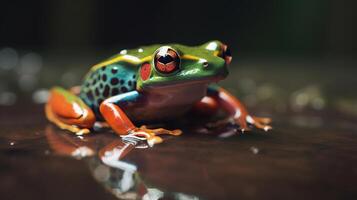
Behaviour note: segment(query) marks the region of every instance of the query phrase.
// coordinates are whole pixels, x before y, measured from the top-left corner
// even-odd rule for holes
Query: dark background
[[[307,56],[339,56],[343,55],[348,56],[355,55],[356,51],[356,27],[352,25],[356,14],[354,10],[356,1],[322,0],[274,1],[230,0],[208,1],[139,1],[129,0],[125,1],[111,0],[104,1],[84,0],[40,0],[36,1],[2,0],[0,8],[0,47],[11,47],[17,49],[30,49],[42,52],[71,51],[99,51],[105,49],[115,49],[119,47],[124,47],[128,48],[143,44],[177,42],[187,44],[199,44],[212,39],[219,39],[229,44],[235,52],[247,54],[265,54]]]
[[[306,99],[306,94],[311,99],[319,98],[317,101],[328,107],[339,107],[357,114],[357,100],[354,87],[357,83],[356,75],[356,27],[352,24],[356,16],[356,1],[325,0],[273,1],[242,0],[198,1],[189,0],[177,1],[127,1],[109,0],[105,1],[83,0],[41,0],[35,1],[3,0],[0,4],[0,104],[5,106],[31,102],[44,103],[48,94],[48,89],[56,85],[68,88],[81,83],[82,78],[91,66],[122,50],[155,43],[180,43],[190,45],[198,45],[214,39],[221,40],[231,47],[233,54],[233,62],[230,68],[230,75],[222,84],[249,106],[273,107],[285,111],[299,101],[299,94],[303,94],[301,103],[303,107],[310,104]]]

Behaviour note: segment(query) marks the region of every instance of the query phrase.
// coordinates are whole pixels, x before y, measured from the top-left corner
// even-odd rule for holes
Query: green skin
[[[187,113],[193,105],[202,99],[211,90],[216,90],[210,84],[218,81],[226,77],[228,73],[227,67],[224,59],[220,55],[221,49],[223,45],[220,41],[211,41],[199,46],[188,46],[177,44],[158,45],[145,46],[135,49],[121,51],[121,53],[110,58],[92,67],[90,71],[84,79],[79,97],[93,110],[98,121],[103,119],[99,111],[100,104],[104,101],[112,102],[120,106],[132,121],[147,121],[171,119]],[[170,74],[161,74],[154,66],[154,59],[156,51],[163,46],[168,46],[173,49],[179,54],[180,60],[180,66],[178,70]],[[149,79],[143,80],[140,70],[143,63],[149,63],[151,66]]]

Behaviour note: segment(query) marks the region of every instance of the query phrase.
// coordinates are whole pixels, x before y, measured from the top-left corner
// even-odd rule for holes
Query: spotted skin
[[[93,110],[95,114],[97,119],[103,120],[99,108],[100,104],[106,99],[112,96],[136,90],[136,68],[125,66],[118,64],[110,64],[112,65],[105,66],[98,69],[89,73],[85,79],[81,87],[81,91],[79,97]]]

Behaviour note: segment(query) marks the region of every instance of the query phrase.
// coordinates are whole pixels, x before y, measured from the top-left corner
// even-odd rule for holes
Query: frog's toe
[[[156,144],[162,143],[163,141],[163,139],[157,135],[161,135],[164,134],[177,136],[183,133],[182,132],[182,131],[178,129],[174,130],[169,130],[161,128],[153,129],[149,129],[145,126],[141,126],[141,127],[134,130],[129,134],[127,135],[122,136],[123,139],[127,141],[134,141],[134,143],[135,143],[140,140],[142,140],[140,141],[146,140],[147,144],[151,147]]]
[[[148,145],[151,147],[155,145],[156,144],[162,143],[163,141],[164,140],[160,137],[158,136],[154,136],[148,139],[147,140]]]
[[[248,115],[247,117],[247,121],[250,125],[251,124],[257,128],[262,129],[265,131],[268,131],[272,129],[272,128],[273,127],[268,124],[271,123],[271,119],[269,118],[253,117],[252,117]]]
[[[90,130],[86,128],[82,128],[84,129],[77,129],[79,130],[74,133],[78,136],[88,134],[90,133]]]
[[[155,135],[162,135],[164,134],[177,136],[182,134],[182,131],[179,129],[172,130],[168,130],[163,128],[152,129],[149,129],[144,125],[139,128],[142,130],[149,130],[147,131],[151,132]]]
[[[161,128],[157,129],[152,130],[157,134],[155,135],[160,135],[164,134],[178,136],[182,134],[182,131],[180,129],[170,130],[165,129]]]
[[[252,117],[253,119],[254,120],[264,124],[270,124],[272,122],[271,118],[263,117]]]
[[[249,131],[250,129],[248,126],[247,120],[243,117],[238,117],[240,118],[235,119],[236,124],[240,126],[239,127],[238,129],[243,133],[246,131]]]
[[[252,129],[247,126],[241,126],[237,129],[242,133],[243,133],[247,131],[250,131]]]

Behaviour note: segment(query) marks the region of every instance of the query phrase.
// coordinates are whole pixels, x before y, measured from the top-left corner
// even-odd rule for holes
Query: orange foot
[[[270,124],[272,120],[270,118],[254,117],[248,115],[244,117],[234,118],[232,117],[217,121],[216,122],[207,124],[207,127],[212,128],[220,127],[221,126],[229,124],[227,123],[235,124],[239,125],[239,130],[242,131],[242,132],[251,130],[252,129],[248,126],[250,125],[262,130],[267,131],[271,130],[273,128],[268,124]]]
[[[142,141],[146,140],[149,146],[151,147],[155,144],[162,143],[163,141],[163,139],[157,135],[162,135],[164,134],[177,136],[182,134],[182,131],[178,129],[174,130],[169,130],[161,128],[153,129],[149,129],[144,125],[139,128],[137,128],[133,130],[127,135],[120,136],[125,140],[130,141],[136,142],[134,141]]]

